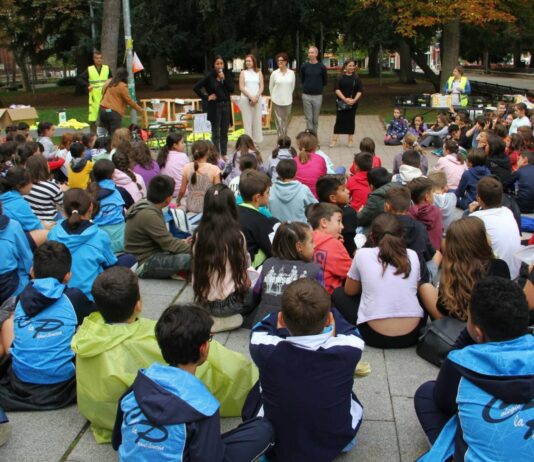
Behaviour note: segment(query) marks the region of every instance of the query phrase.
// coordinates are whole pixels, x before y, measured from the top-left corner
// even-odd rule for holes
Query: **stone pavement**
[[[337,459],[342,462],[413,461],[427,449],[423,433],[418,424],[413,407],[413,395],[419,384],[436,377],[438,369],[418,357],[414,348],[394,351],[366,348],[362,359],[371,363],[372,372],[368,377],[355,380],[354,390],[364,407],[364,420],[358,435],[358,444],[352,452]],[[79,414],[75,405],[61,411],[8,413],[14,429],[11,440],[0,449],[0,461],[35,462],[69,461],[74,462],[101,462],[116,461],[117,457],[110,445],[97,445],[84,418]],[[377,151],[385,167],[391,168],[393,156],[400,148],[385,147],[382,142],[384,130],[377,116],[358,116],[354,149],[342,147],[328,149],[334,116],[321,117],[319,134],[325,150],[332,158],[335,164],[348,166],[362,136],[372,136],[377,144]],[[141,291],[143,299],[143,316],[156,320],[168,305],[174,302],[191,302],[193,297],[191,288],[181,281],[141,281]],[[217,334],[216,339],[231,349],[248,355],[248,343],[249,331],[240,329],[230,333]],[[295,117],[291,123],[290,134],[293,138],[304,126],[303,117]],[[262,147],[264,158],[275,146],[275,135],[268,135]],[[222,419],[223,432],[239,424],[239,418]]]

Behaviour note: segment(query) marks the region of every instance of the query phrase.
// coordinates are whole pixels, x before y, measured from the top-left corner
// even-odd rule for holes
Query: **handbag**
[[[450,317],[443,317],[432,322],[424,328],[419,338],[418,343],[416,348],[416,352],[420,357],[433,364],[440,367],[450,351],[452,350],[456,340],[466,326],[466,322],[461,321]]]
[[[336,105],[337,111],[345,111],[350,110],[354,108],[354,105],[351,105],[346,103],[342,100],[340,99],[336,99]],[[353,89],[352,87],[351,97],[353,97],[355,86],[355,79],[353,79]]]

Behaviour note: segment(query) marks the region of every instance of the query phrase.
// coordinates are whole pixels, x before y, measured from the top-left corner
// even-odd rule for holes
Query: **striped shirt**
[[[34,184],[29,194],[24,197],[30,205],[33,212],[41,221],[56,221],[58,211],[58,207],[62,207],[63,203],[63,192],[58,184],[52,181],[42,181]]]

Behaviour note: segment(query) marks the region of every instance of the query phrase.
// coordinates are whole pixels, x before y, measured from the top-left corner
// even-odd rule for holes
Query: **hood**
[[[428,204],[420,206],[413,205],[409,211],[411,216],[417,220],[423,223],[428,228],[435,223],[436,219],[438,218],[438,214],[441,214],[441,210],[433,205]]]
[[[419,168],[408,165],[402,164],[399,168],[399,173],[400,177],[403,182],[407,183],[416,178],[423,176],[421,169]]]
[[[160,215],[162,215],[162,211],[158,208],[151,202],[147,199],[141,199],[129,208],[126,214],[126,220],[132,218],[139,212],[146,209],[151,209],[156,212]]]
[[[338,240],[335,237],[330,234],[325,233],[314,229],[313,233],[313,237],[314,245],[318,247],[319,246],[324,246],[324,244],[330,241]]]
[[[97,356],[105,352],[113,349],[135,335],[140,326],[138,321],[132,323],[110,324],[106,323],[99,312],[94,312],[85,318],[82,325],[74,337],[72,343],[72,350],[79,356],[83,358],[88,358]]]
[[[510,169],[510,162],[509,157],[504,154],[500,156],[490,157],[487,158],[487,163],[490,168],[494,167],[492,168],[498,167],[506,169]]]
[[[82,171],[86,165],[87,164],[87,160],[84,156],[83,158],[72,158],[71,161],[71,168],[73,172],[78,173]]]
[[[1,194],[0,195],[0,200],[1,200],[3,204],[7,204],[12,203],[18,201],[23,198],[19,191],[15,190],[10,190]]]
[[[457,199],[456,195],[453,193],[444,193],[442,194],[434,194],[433,197],[434,205],[435,205],[441,209],[448,209],[456,205]]]
[[[105,198],[113,194],[117,189],[115,184],[112,179],[107,179],[98,182],[99,190],[96,197],[97,200],[100,201]]]
[[[169,425],[193,422],[205,419],[214,415],[219,408],[219,404],[200,381],[193,375],[178,368],[155,364],[144,370],[140,370],[133,384],[133,391],[137,402],[141,410],[151,423],[158,425]]]
[[[534,398],[534,335],[527,334],[516,339],[503,342],[494,342],[472,345],[459,350],[453,350],[448,357],[456,366],[462,375],[484,391],[506,403],[517,404],[531,402]]]
[[[284,204],[288,204],[294,200],[296,196],[300,196],[303,190],[302,187],[302,183],[298,182],[299,181],[284,182],[278,179],[276,179],[274,183],[276,186],[276,188],[271,188],[270,192],[270,196],[277,199],[279,201]]]
[[[53,229],[56,234],[53,238],[49,237],[50,238],[58,241],[66,245],[73,254],[77,249],[85,244],[98,233],[98,227],[93,225],[90,221],[83,221],[77,229],[70,231],[67,227],[67,221],[63,220],[54,227]]]
[[[0,231],[2,231],[6,229],[10,221],[10,219],[8,216],[4,215],[0,215]]]
[[[463,165],[462,162],[459,161],[457,155],[453,154],[447,154],[443,159],[447,161],[456,165]]]
[[[124,187],[132,183],[134,183],[132,179],[125,173],[120,170],[116,169],[115,169],[113,173],[113,182],[118,186],[120,186]]]
[[[34,279],[26,286],[19,296],[19,300],[24,313],[29,317],[33,317],[41,312],[61,298],[66,288],[64,284],[60,283],[56,278],[44,278],[40,279]]]
[[[491,173],[487,166],[483,165],[485,166],[478,166],[472,167],[468,170],[470,175],[478,182],[482,177],[490,175]]]
[[[279,160],[286,159],[290,160],[295,158],[294,157],[292,153],[289,149],[283,148],[279,149],[277,157]]]

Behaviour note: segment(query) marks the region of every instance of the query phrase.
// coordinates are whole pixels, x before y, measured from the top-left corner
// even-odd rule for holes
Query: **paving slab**
[[[156,295],[153,294],[145,296],[143,293],[141,293],[143,306],[142,316],[149,319],[158,320],[161,315],[166,308],[171,304],[175,296],[176,295],[166,295],[168,294]]]
[[[243,354],[243,355],[249,359],[251,359],[249,349],[250,330],[242,328],[231,332],[225,345],[229,349]]]
[[[357,435],[357,443],[355,448],[350,452],[336,458],[336,462],[376,462],[380,461],[389,462],[400,462],[400,456],[395,427],[394,422],[372,421],[364,421],[361,426]]]
[[[392,397],[395,417],[395,423],[400,447],[401,459],[404,462],[412,462],[429,449],[428,445],[423,432],[420,426],[414,409],[413,398],[399,397]]]
[[[157,295],[174,296],[180,292],[186,284],[184,281],[173,280],[169,279],[164,280],[150,279],[139,279],[139,283],[140,289],[142,294],[149,295]]]
[[[44,462],[59,461],[86,423],[86,419],[81,416],[74,405],[62,410],[41,412],[9,412],[8,416],[13,428],[11,439],[5,445],[0,448],[0,461],[27,462]]]
[[[423,383],[429,380],[435,380],[439,371],[437,367],[425,361],[418,356],[415,351],[415,347],[411,348],[394,350],[384,350],[386,361],[387,374],[389,383],[391,396],[400,396],[413,398],[416,390]]]
[[[116,462],[118,459],[118,453],[112,449],[111,444],[97,444],[89,428],[87,430],[73,450],[66,459],[66,462],[91,462],[95,461],[102,462]]]

